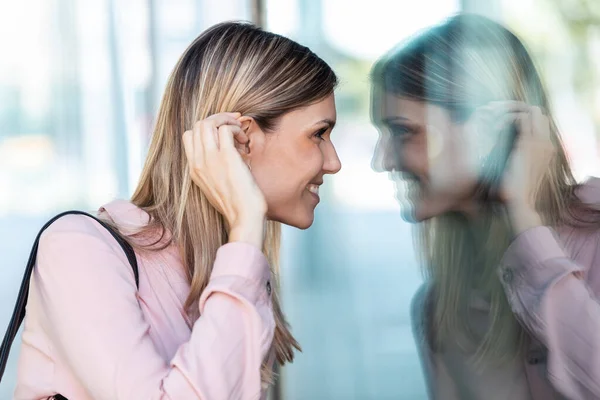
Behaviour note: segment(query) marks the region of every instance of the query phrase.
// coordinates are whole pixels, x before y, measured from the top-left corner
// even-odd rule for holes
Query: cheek
[[[310,146],[296,146],[293,148],[273,148],[269,156],[264,158],[264,162],[261,163],[260,172],[256,171],[255,176],[257,183],[267,198],[267,202],[274,206],[280,207],[291,201],[305,190],[307,184],[318,176],[323,166],[323,154],[317,145],[313,144]]]
[[[324,165],[325,157],[325,149],[321,146],[315,146],[309,150],[311,151],[307,151],[304,157],[306,161],[305,165],[305,169],[307,176],[308,180],[313,180],[322,170]]]
[[[305,139],[302,143],[288,149],[285,153],[285,157],[281,157],[281,161],[280,166],[282,170],[286,170],[290,179],[290,184],[294,182],[297,184],[301,181],[305,184],[312,180],[323,169],[324,155],[322,149],[318,144]]]
[[[426,177],[428,172],[428,162],[427,147],[425,141],[417,140],[410,142],[408,142],[402,146],[400,151],[402,163],[402,166],[409,172],[419,176],[422,178]]]
[[[473,170],[468,160],[468,155],[460,142],[447,140],[441,148],[436,157],[429,157],[428,164],[429,162],[428,174],[429,182],[431,189],[437,192],[454,195],[451,197],[461,197],[474,188],[477,181],[477,172]]]
[[[288,172],[284,180],[287,193],[290,197],[290,202],[300,194],[302,195],[309,183],[314,181],[319,175],[323,167],[324,157],[322,152],[317,145],[313,145],[313,147],[296,152],[293,156],[288,159],[289,164],[286,168]]]

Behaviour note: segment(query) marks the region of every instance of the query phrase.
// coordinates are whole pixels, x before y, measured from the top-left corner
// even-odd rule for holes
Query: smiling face
[[[331,132],[336,120],[335,102],[333,94],[318,102],[287,113],[280,118],[273,132],[264,133],[254,123],[248,132],[249,142],[249,161],[253,175],[267,202],[267,218],[303,229],[310,227],[314,218],[314,210],[319,201],[319,187],[323,182],[324,174],[336,174],[342,167],[331,139]]]
[[[460,211],[469,212],[473,206],[473,194],[477,181],[477,169],[467,150],[472,144],[467,135],[463,125],[453,122],[448,111],[438,106],[384,92],[378,106],[376,123],[380,127],[381,135],[377,144],[373,160],[373,167],[380,172],[387,171],[397,187],[398,197],[403,206],[403,216],[410,221],[422,221],[450,211]],[[407,188],[408,194],[404,195]]]

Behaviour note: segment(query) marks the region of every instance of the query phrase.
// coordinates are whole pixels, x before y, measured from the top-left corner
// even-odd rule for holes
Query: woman
[[[501,25],[479,16],[459,15],[413,38],[383,57],[373,69],[373,118],[382,131],[374,159],[377,168],[391,172],[393,178],[408,181],[409,218],[418,221],[427,281],[413,300],[413,322],[431,398],[468,400],[473,399],[600,399],[600,254],[597,250],[600,239],[600,180],[594,179],[578,185],[574,179],[550,111],[548,100],[531,58],[519,40]]]
[[[243,23],[226,23],[214,26],[199,36],[183,54],[168,81],[141,179],[131,201],[115,201],[100,208],[100,217],[117,229],[135,247],[139,268],[139,291],[135,285],[134,276],[119,245],[99,224],[84,216],[69,216],[59,219],[43,234],[31,286],[15,395],[17,399],[45,398],[58,393],[70,399],[256,399],[265,395],[275,357],[280,364],[292,361],[298,345],[283,317],[277,297],[276,268],[281,223],[304,229],[311,225],[323,175],[336,173],[341,167],[330,137],[336,116],[333,93],[337,77],[327,64],[308,49],[290,40]]]

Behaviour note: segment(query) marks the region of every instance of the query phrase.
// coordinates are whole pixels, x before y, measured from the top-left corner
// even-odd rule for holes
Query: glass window
[[[600,9],[592,2],[577,0],[568,3],[542,0],[497,0],[505,23],[522,38],[528,47],[542,75],[549,94],[551,105],[577,179],[582,180],[591,175],[600,176],[600,158],[598,154],[598,129],[600,123],[600,30],[597,25],[600,20]]]
[[[374,61],[393,46],[415,32],[457,12],[460,5],[456,0],[429,0],[410,3],[380,0],[355,2],[339,0],[272,0],[266,2],[267,28],[295,39],[308,46],[333,66],[339,76],[340,84],[336,94],[338,123],[331,136],[343,165],[338,175],[325,177],[323,200],[317,209],[315,224],[305,232],[290,228],[284,230],[282,269],[282,296],[293,331],[304,350],[293,364],[283,370],[282,399],[367,399],[388,398],[413,400],[427,397],[410,324],[409,306],[411,298],[422,281],[414,253],[411,226],[400,218],[392,184],[385,175],[372,172],[370,161],[378,135],[369,118],[370,87],[368,74]]]

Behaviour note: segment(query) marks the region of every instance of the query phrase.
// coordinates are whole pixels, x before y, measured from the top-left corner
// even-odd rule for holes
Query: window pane
[[[289,36],[308,46],[332,65],[341,80],[336,94],[338,123],[331,136],[343,165],[338,175],[325,177],[322,200],[312,227],[306,231],[284,229],[282,274],[285,309],[295,334],[303,347],[295,362],[283,370],[283,399],[374,399],[387,398],[413,400],[426,398],[425,389],[410,325],[409,303],[421,280],[412,245],[411,226],[401,220],[392,185],[386,175],[372,172],[370,161],[378,135],[369,118],[370,91],[368,74],[374,60],[409,35],[456,12],[459,6],[456,0],[438,1],[402,2],[378,0],[358,2],[338,0],[267,0],[267,28]]]

